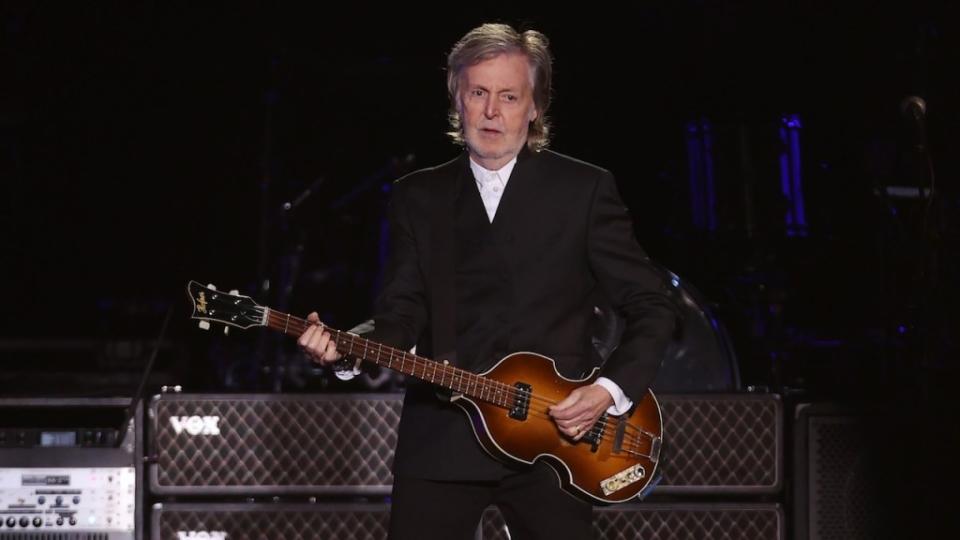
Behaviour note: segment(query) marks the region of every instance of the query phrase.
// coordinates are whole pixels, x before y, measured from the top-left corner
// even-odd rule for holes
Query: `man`
[[[604,412],[621,415],[646,393],[673,330],[676,310],[664,293],[665,286],[633,238],[632,223],[619,197],[613,177],[603,169],[546,150],[552,62],[546,38],[536,30],[519,33],[507,25],[487,24],[470,31],[454,47],[447,58],[453,140],[464,145],[467,152],[445,164],[413,173],[395,183],[391,202],[392,252],[384,288],[376,306],[375,330],[365,337],[404,350],[416,345],[419,355],[447,361],[475,372],[483,372],[511,351],[531,351],[553,358],[562,375],[577,379],[602,362],[590,341],[591,319],[598,299],[605,298],[627,322],[620,346],[603,365],[598,383],[578,388],[549,411],[562,435],[579,440]],[[392,538],[470,539],[485,506],[497,503],[514,538],[590,538],[592,506],[561,490],[554,472],[542,464],[522,468],[493,459],[479,445],[464,414],[428,385],[411,382],[405,397],[396,454],[390,531]],[[299,343],[314,360],[328,365],[341,358],[328,333],[316,325],[301,336]]]

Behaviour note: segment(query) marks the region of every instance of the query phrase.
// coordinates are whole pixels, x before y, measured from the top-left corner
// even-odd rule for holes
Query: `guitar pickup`
[[[514,384],[516,391],[512,406],[508,415],[514,419],[523,421],[527,419],[532,391],[532,387],[528,384],[519,382]]]
[[[583,438],[583,440],[591,444],[591,452],[596,452],[606,430],[607,413],[604,413]]]

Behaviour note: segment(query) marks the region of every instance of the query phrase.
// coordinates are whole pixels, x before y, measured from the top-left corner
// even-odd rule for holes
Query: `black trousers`
[[[473,540],[484,509],[490,505],[496,505],[505,519],[512,540],[581,540],[593,538],[592,521],[592,505],[560,489],[556,474],[547,465],[539,464],[493,482],[464,482],[440,481],[406,477],[394,477],[389,537],[393,540]]]

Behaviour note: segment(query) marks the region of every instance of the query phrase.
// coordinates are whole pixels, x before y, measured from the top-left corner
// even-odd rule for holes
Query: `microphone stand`
[[[937,348],[935,340],[943,338],[940,334],[943,323],[937,322],[935,303],[942,301],[942,295],[938,294],[941,249],[942,221],[933,160],[927,143],[926,122],[927,104],[921,97],[909,96],[901,102],[901,111],[909,124],[909,143],[913,157],[919,161],[915,170],[918,176],[916,197],[919,205],[919,224],[916,230],[918,246],[917,261],[913,271],[911,299],[907,310],[915,326],[911,336],[913,344],[910,348],[916,356],[916,363],[912,368],[927,369]]]
[[[174,309],[174,305],[172,302],[166,312],[161,329],[146,365],[138,387],[131,399],[130,405],[126,409],[119,429],[115,447],[120,447],[125,439],[124,434],[126,432],[128,424],[135,414],[157,357],[159,350],[167,331]]]
[[[290,312],[290,302],[300,268],[304,249],[304,231],[297,229],[296,238],[287,245],[280,257],[278,273],[276,305],[279,311]],[[285,241],[291,234],[291,224],[293,216],[310,197],[317,192],[325,181],[324,177],[318,177],[305,189],[294,198],[283,203],[278,212],[278,219],[280,230],[279,236]],[[283,391],[283,383],[287,376],[293,376],[292,364],[284,351],[284,346],[282,342],[274,337],[271,385],[272,391],[276,393]],[[294,381],[302,386],[303,381]]]

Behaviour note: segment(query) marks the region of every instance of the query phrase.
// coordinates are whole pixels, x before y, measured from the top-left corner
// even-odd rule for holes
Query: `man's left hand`
[[[578,440],[586,434],[595,424],[599,418],[615,401],[606,389],[598,385],[588,385],[576,389],[565,399],[556,405],[549,407],[549,414],[553,417],[561,432],[574,440]]]

